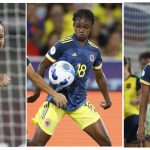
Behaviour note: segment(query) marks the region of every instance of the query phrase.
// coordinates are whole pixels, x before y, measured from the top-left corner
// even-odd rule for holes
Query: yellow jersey
[[[130,105],[131,100],[137,96],[137,93],[140,88],[141,88],[140,79],[134,75],[130,75],[127,80],[124,81],[124,118],[126,118],[131,115],[139,115],[139,107],[137,106],[133,106],[131,103]]]

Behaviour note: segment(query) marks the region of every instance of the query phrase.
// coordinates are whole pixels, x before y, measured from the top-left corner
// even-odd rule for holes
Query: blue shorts
[[[124,138],[126,143],[130,143],[137,140],[137,132],[139,120],[139,115],[132,115],[128,117],[124,120]]]

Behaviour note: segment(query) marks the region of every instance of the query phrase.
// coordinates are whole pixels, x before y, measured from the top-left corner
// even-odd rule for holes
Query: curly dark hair
[[[141,61],[143,59],[150,59],[150,52],[146,51],[148,52],[144,52],[139,55],[139,61]]]
[[[74,23],[76,20],[76,19],[81,18],[85,18],[89,20],[92,24],[93,25],[95,20],[94,15],[95,14],[91,13],[93,12],[88,9],[80,9],[74,13],[73,18]]]

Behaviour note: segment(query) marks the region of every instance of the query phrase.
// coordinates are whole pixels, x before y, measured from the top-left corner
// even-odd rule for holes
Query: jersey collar
[[[74,35],[73,33],[72,37],[74,41],[78,47],[82,48],[86,48],[88,43],[88,39],[87,41],[84,45],[83,47],[80,47],[80,44],[78,39],[75,33]]]

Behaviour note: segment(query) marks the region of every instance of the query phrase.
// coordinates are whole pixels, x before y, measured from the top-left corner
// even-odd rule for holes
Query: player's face
[[[149,62],[150,64],[150,59],[141,59],[140,64],[141,69],[142,71]]]
[[[0,23],[0,48],[3,48],[4,42],[4,29],[2,25]]]
[[[76,36],[78,37],[79,41],[85,41],[88,37],[92,28],[92,23],[88,20],[84,18],[81,18],[77,19],[74,23],[74,27]]]

